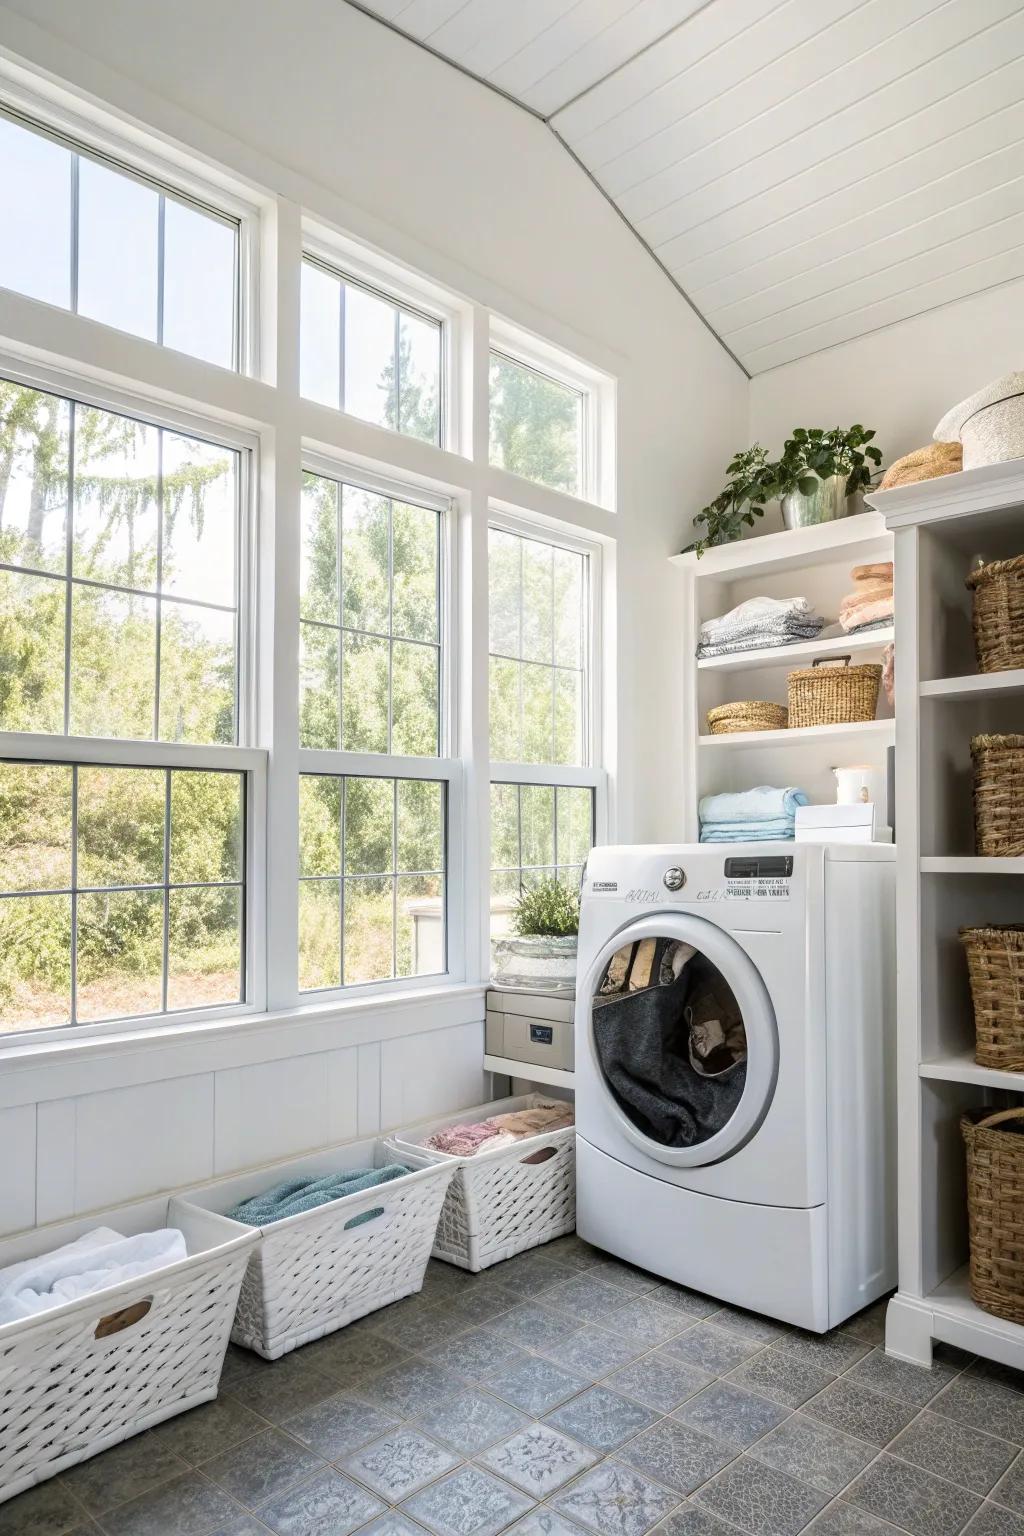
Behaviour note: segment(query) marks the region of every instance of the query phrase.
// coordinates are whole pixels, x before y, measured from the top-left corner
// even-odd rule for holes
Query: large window
[[[300,881],[299,904],[300,988],[312,990],[442,973],[446,970],[445,929],[446,810],[445,785],[430,780],[305,774],[300,788]]]
[[[339,409],[368,422],[436,444],[442,440],[442,357],[443,329],[440,321],[307,259],[302,267],[301,391],[306,398]]]
[[[491,759],[498,761],[582,765],[587,759],[587,555],[548,541],[493,527],[489,533],[490,734]]]
[[[0,760],[0,1032],[238,1003],[243,1000],[244,780],[238,773]]]
[[[523,888],[554,879],[578,890],[582,880],[583,866],[593,842],[594,820],[594,790],[588,786],[558,786],[533,783],[494,782],[491,786],[490,811],[492,908],[496,913],[514,903]]]
[[[0,116],[0,285],[227,368],[239,366],[239,224],[10,116]]]
[[[237,450],[0,379],[0,730],[206,743],[237,740],[241,465]]]
[[[437,510],[320,475],[306,473],[303,486],[302,547],[301,745],[308,747],[413,756],[436,756],[439,751],[441,672],[441,569],[440,514]]]

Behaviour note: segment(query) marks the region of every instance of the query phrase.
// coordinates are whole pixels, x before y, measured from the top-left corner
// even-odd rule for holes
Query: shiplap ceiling
[[[542,116],[582,163],[729,349],[752,375],[1024,275],[1024,0],[354,0],[359,6]]]

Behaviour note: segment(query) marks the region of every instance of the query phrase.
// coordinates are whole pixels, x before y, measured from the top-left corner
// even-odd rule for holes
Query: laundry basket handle
[[[976,1122],[975,1129],[989,1129],[1011,1120],[1024,1118],[1024,1105],[995,1112]]]
[[[830,665],[834,663],[841,663],[849,666],[852,661],[852,652],[841,656],[814,658],[811,663],[812,669],[822,665]]]

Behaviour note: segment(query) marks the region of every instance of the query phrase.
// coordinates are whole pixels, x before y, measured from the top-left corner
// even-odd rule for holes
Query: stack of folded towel
[[[817,638],[825,622],[803,597],[785,598],[755,597],[744,602],[723,616],[706,621],[701,627],[697,651],[698,659],[742,651],[774,647]]]
[[[499,1149],[535,1135],[551,1133],[573,1124],[573,1110],[570,1104],[552,1101],[527,1109],[494,1116],[477,1123],[457,1124],[432,1133],[422,1145],[431,1149],[462,1158]]]
[[[893,562],[880,562],[854,567],[851,574],[855,589],[841,601],[839,619],[843,630],[850,634],[891,626],[894,613],[893,590]]]
[[[705,796],[699,802],[700,842],[756,842],[794,839],[796,807],[808,804],[808,796],[801,789],[761,786],[746,791]]]

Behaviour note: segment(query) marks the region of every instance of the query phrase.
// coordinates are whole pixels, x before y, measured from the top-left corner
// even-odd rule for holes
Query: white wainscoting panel
[[[357,1103],[357,1135],[362,1137],[374,1134],[381,1126],[381,1049],[379,1041],[358,1046]]]
[[[484,1098],[483,1045],[483,1026],[483,1022],[465,1024],[431,1034],[384,1041],[381,1045],[381,1128],[391,1129],[479,1103]]]
[[[336,1141],[354,1138],[357,1132],[357,1047],[218,1071],[216,1077],[215,1172],[219,1174],[289,1156]]]
[[[36,1152],[36,1105],[12,1107],[0,1112],[0,1229],[1,1236],[34,1224],[36,1218],[36,1188],[34,1175]]]

